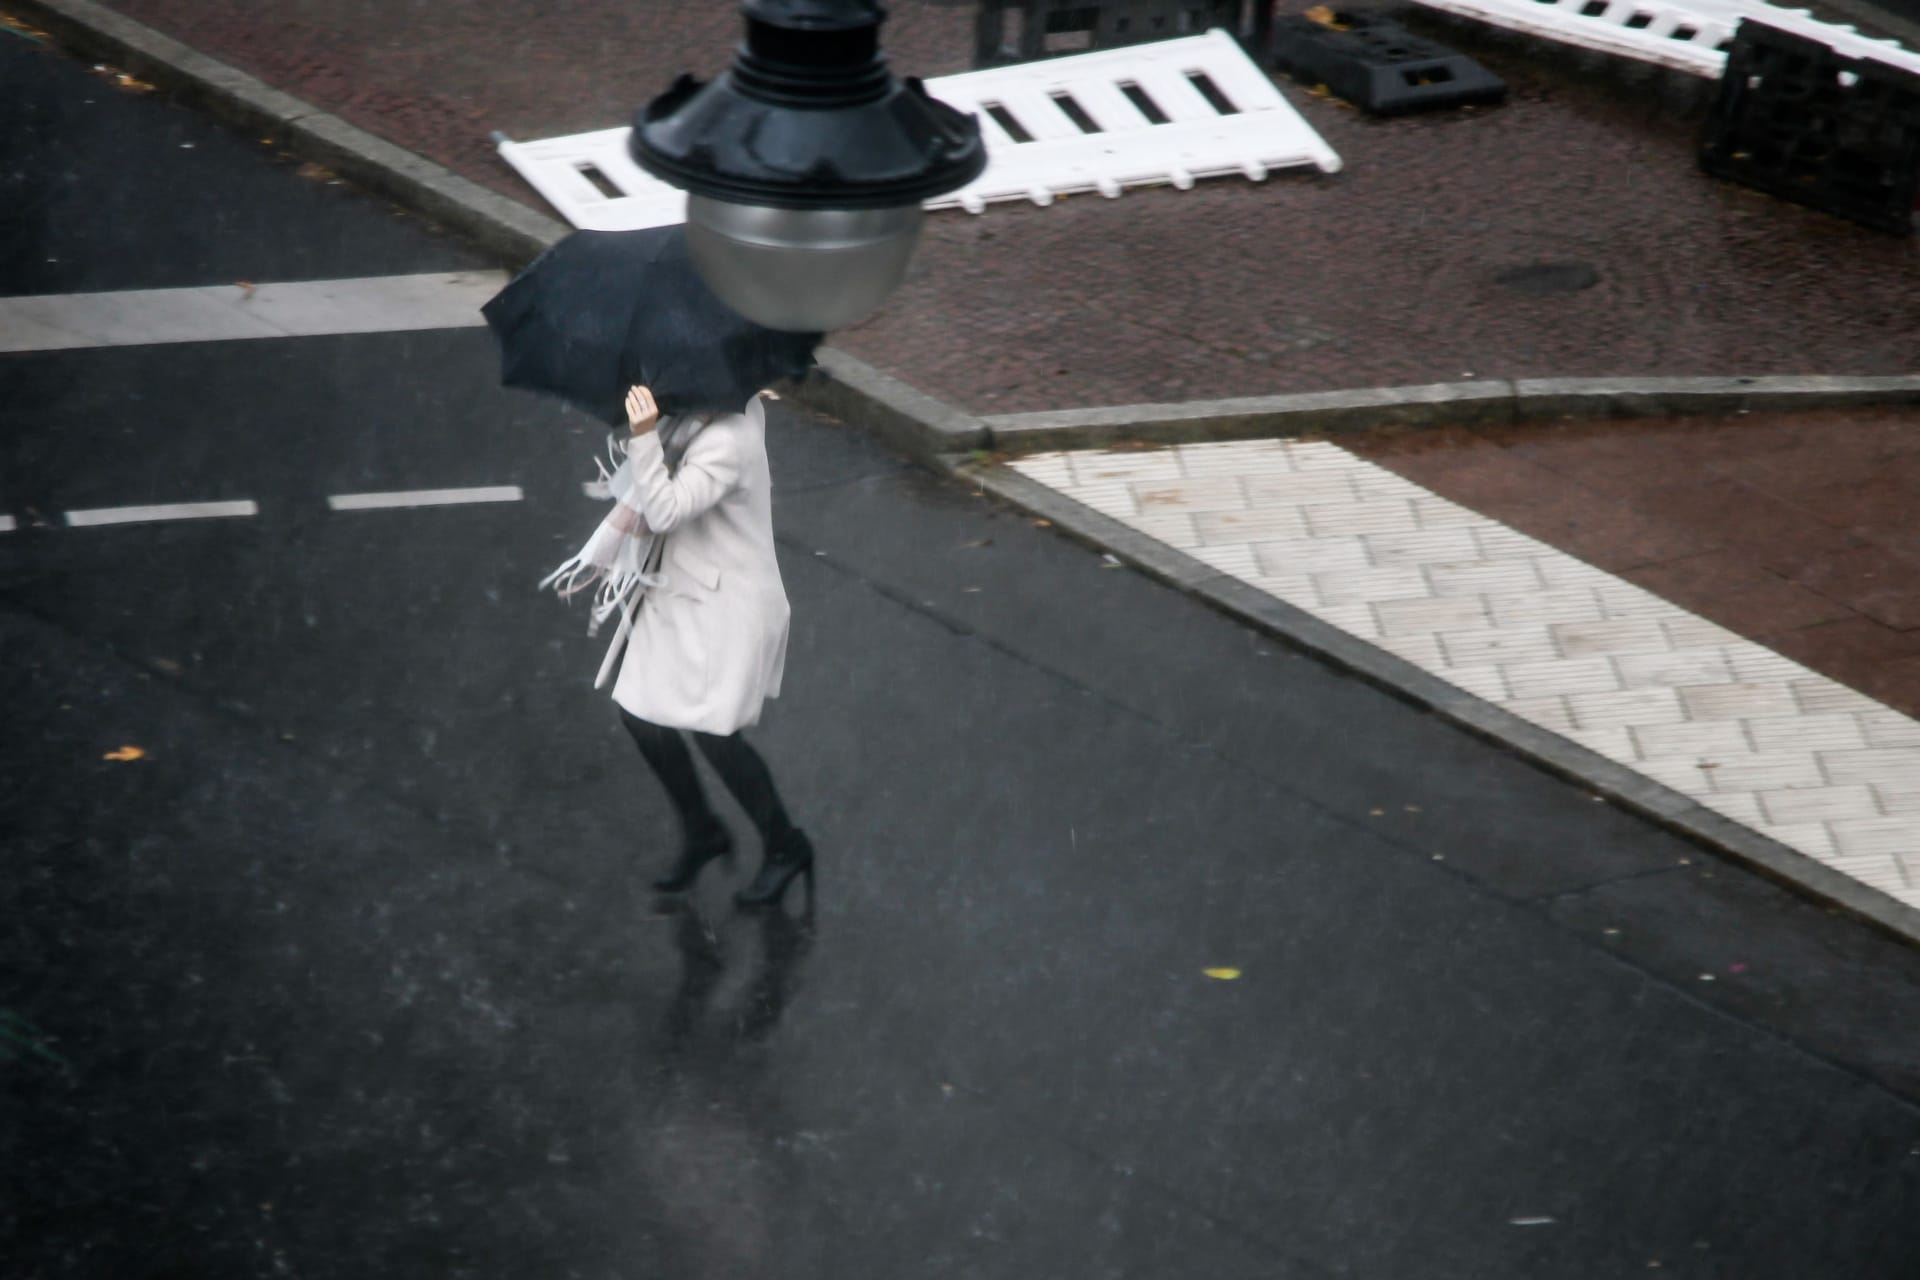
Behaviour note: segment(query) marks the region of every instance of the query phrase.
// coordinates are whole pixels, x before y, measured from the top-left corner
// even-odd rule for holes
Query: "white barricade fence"
[[[981,179],[926,204],[929,209],[959,207],[978,214],[991,202],[1025,198],[1043,206],[1062,194],[1093,191],[1115,198],[1127,187],[1170,184],[1186,190],[1199,178],[1237,174],[1259,182],[1275,169],[1310,166],[1327,173],[1340,169],[1340,158],[1285,99],[1228,33],[1217,29],[1204,35],[958,74],[925,82],[931,95],[979,118],[990,162]],[[618,128],[524,143],[499,138],[498,152],[576,228],[627,230],[680,223],[685,219],[685,194],[640,170],[627,155],[628,128]]]
[[[1920,73],[1920,55],[1893,41],[1864,35],[1850,26],[1819,21],[1805,10],[1783,8],[1756,0],[1684,0],[1678,3],[1649,0],[1418,0],[1427,7],[1558,41],[1653,63],[1711,78],[1720,77],[1739,22],[1745,17],[1824,43],[1846,57],[1871,59]]]

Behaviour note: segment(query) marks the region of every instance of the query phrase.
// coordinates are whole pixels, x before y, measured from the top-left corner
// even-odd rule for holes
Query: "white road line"
[[[65,520],[69,527],[82,527],[208,518],[252,517],[258,514],[257,504],[251,500],[219,502],[170,504],[66,511]]]
[[[10,515],[0,515],[0,532],[10,532],[15,530],[16,526],[16,521],[14,517]]]
[[[284,283],[240,283],[207,287],[0,298],[0,353],[114,346],[469,327],[485,324],[478,308],[506,284],[503,272],[487,270]]]
[[[515,502],[523,500],[523,492],[517,485],[487,487],[333,495],[328,498],[329,507],[336,511],[372,510],[483,503]]]

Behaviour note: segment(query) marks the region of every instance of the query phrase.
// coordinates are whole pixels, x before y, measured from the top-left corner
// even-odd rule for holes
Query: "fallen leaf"
[[[1052,521],[1045,519],[1036,519],[1032,521],[1033,527],[1044,528],[1052,527]]]
[[[125,745],[103,755],[102,760],[123,762],[140,760],[145,757],[146,753],[142,748],[132,745]]]
[[[1239,968],[1223,967],[1214,967],[1202,970],[1206,976],[1213,979],[1225,981],[1235,980],[1242,976],[1242,972]]]

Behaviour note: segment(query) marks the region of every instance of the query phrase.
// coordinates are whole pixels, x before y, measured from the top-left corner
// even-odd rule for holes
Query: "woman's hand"
[[[659,410],[650,390],[646,386],[634,385],[628,392],[625,403],[631,436],[636,438],[653,431],[659,419]]]

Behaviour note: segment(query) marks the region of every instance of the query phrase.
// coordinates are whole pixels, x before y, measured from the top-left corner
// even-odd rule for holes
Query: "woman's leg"
[[[709,835],[721,825],[706,797],[698,777],[692,756],[679,731],[640,719],[621,709],[621,719],[645,759],[666,790],[681,821],[683,832],[690,842]]]
[[[691,734],[703,754],[751,820],[761,836],[770,856],[776,856],[792,839],[794,829],[765,761],[738,731],[724,736],[695,732]]]
[[[807,905],[811,911],[815,856],[807,836],[791,822],[762,756],[737,732],[723,737],[695,732],[692,737],[754,823],[763,839],[766,857],[750,883],[735,893],[734,900],[742,908],[777,907],[793,879],[804,876],[807,883]]]

